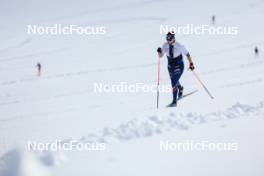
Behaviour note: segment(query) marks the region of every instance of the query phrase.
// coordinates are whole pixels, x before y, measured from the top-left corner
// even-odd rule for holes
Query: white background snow
[[[196,175],[235,176],[263,176],[264,146],[263,136],[264,132],[263,105],[264,71],[264,37],[263,32],[264,0],[225,0],[219,1],[199,0],[131,0],[99,1],[83,0],[69,1],[0,0],[0,157],[0,176],[34,176],[39,175],[70,176],[74,175],[83,176],[93,175],[100,176],[155,176],[172,175],[191,176]],[[188,69],[185,61],[185,71],[181,79],[186,92],[199,89],[197,93],[180,101],[178,108],[164,108],[171,100],[171,93],[160,93],[160,109],[155,109],[156,93],[94,93],[93,86],[95,82],[110,83],[118,83],[122,82],[156,84],[156,69],[157,57],[156,48],[164,42],[165,36],[159,33],[160,24],[177,25],[192,24],[196,25],[210,24],[211,15],[216,15],[216,26],[238,26],[238,35],[176,35],[176,40],[185,45],[192,55],[196,67],[196,71],[215,97],[212,101]],[[96,151],[49,152],[39,153],[24,151],[28,140],[44,142],[74,139],[80,142],[91,141],[106,141],[107,151]],[[182,141],[187,139],[197,141],[207,140],[213,142],[238,142],[238,150],[226,152],[179,152],[175,151],[161,152],[159,144],[161,140]],[[45,25],[64,24],[74,24],[82,26],[106,26],[106,35],[84,36],[73,35],[69,36],[27,35],[27,24]],[[169,84],[166,58],[163,58],[161,68],[161,85]],[[41,77],[36,76],[36,62],[41,62],[43,68]],[[260,50],[259,58],[254,56],[254,48],[257,44]]]

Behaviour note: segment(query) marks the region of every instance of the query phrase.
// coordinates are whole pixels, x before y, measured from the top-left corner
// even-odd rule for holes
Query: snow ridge
[[[244,104],[238,102],[230,107],[222,111],[212,112],[207,114],[193,113],[194,112],[186,113],[182,113],[178,114],[173,112],[161,116],[155,115],[147,117],[142,119],[136,118],[122,124],[115,128],[111,128],[107,127],[103,129],[97,133],[93,133],[88,135],[81,138],[80,141],[87,142],[109,142],[112,140],[122,141],[126,141],[141,138],[148,137],[174,130],[187,130],[191,128],[191,125],[207,123],[219,121],[223,121],[227,120],[240,118],[245,117],[259,116],[264,114],[264,102],[262,101],[253,106]]]

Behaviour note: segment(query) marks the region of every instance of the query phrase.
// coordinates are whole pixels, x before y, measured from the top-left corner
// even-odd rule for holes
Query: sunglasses
[[[167,38],[167,41],[171,41],[175,38]]]
[[[171,40],[176,39],[172,36],[167,36],[166,40],[167,38],[167,41],[173,41]]]

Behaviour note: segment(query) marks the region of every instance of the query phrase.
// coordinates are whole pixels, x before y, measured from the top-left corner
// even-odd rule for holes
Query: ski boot
[[[179,92],[178,95],[178,99],[179,99],[183,96],[183,92],[184,88],[183,86],[179,86],[178,88]]]
[[[177,102],[178,101],[174,100],[168,105],[166,106],[169,107],[176,107],[177,106]]]

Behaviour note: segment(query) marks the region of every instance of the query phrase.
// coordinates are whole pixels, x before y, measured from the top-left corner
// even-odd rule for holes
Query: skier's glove
[[[159,47],[157,50],[157,52],[161,54],[162,53],[162,49]]]
[[[195,69],[194,64],[191,62],[189,65],[189,69],[192,71]]]

